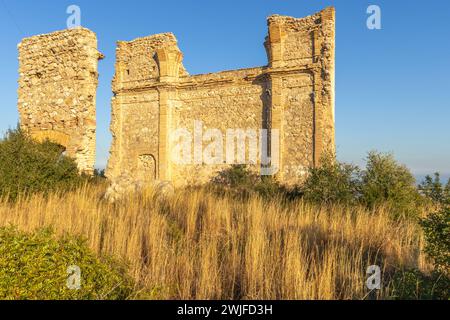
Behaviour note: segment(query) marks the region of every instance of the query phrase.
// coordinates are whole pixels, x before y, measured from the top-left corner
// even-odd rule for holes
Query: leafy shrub
[[[252,194],[258,194],[264,198],[268,198],[283,194],[285,190],[276,181],[272,176],[261,176],[250,170],[244,165],[235,165],[222,171],[215,177],[214,177],[209,185],[213,190],[221,193],[225,192],[240,197],[247,197]]]
[[[450,208],[448,206],[437,212],[432,213],[425,218],[421,220],[421,225],[424,231],[425,238],[426,242],[425,249],[426,254],[431,258],[434,263],[436,270],[444,274],[448,277],[450,277]]]
[[[104,169],[94,169],[94,176],[97,177],[102,178],[106,178],[105,171]]]
[[[447,203],[450,204],[450,177],[449,179],[444,190],[445,198],[447,199]]]
[[[384,154],[373,152],[368,153],[366,169],[362,173],[362,202],[371,208],[384,203],[389,204],[394,216],[406,216],[413,217],[418,215],[418,206],[421,199],[415,184],[415,179],[407,167],[396,162],[392,154]]]
[[[337,203],[351,205],[360,204],[372,208],[381,205],[389,204],[393,218],[404,217],[410,217],[417,218],[418,214],[425,203],[415,184],[415,179],[406,166],[399,164],[391,154],[385,154],[374,152],[368,153],[366,169],[361,171],[358,166],[337,161],[333,155],[328,155],[322,158],[320,166],[309,169],[308,175],[303,184],[294,188],[288,189],[277,183],[273,177],[261,177],[247,169],[245,165],[237,165],[223,171],[211,181],[211,185],[216,189],[236,194],[240,196],[246,196],[255,192],[267,198],[278,194],[291,200],[302,196],[305,200],[317,203]],[[450,181],[448,186],[442,189],[443,195],[450,193]]]
[[[91,183],[96,184],[107,184],[108,182],[107,178],[105,174],[105,170],[103,169],[94,169],[93,176],[89,177],[84,176],[85,180],[87,180]]]
[[[450,278],[446,277],[440,273],[434,272],[430,274],[425,274],[415,269],[395,272],[391,282],[392,290],[392,298],[406,300],[431,300],[429,299],[438,300],[446,300],[450,299],[450,294],[449,290],[450,286]]]
[[[429,199],[435,203],[440,204],[444,204],[450,205],[450,178],[446,186],[443,185],[440,180],[440,174],[435,172],[434,179],[431,176],[427,175],[424,181],[419,185],[419,189],[422,194]]]
[[[360,191],[359,168],[356,166],[339,162],[332,156],[326,156],[322,159],[320,167],[314,168],[310,168],[308,176],[301,188],[303,195],[306,200],[318,203],[332,203],[353,204],[358,202]]]
[[[256,173],[252,172],[244,165],[234,165],[222,171],[218,173],[218,175],[211,181],[215,184],[228,188],[243,187],[250,187],[255,185],[258,181],[259,177]]]
[[[42,230],[32,234],[23,233],[14,228],[0,228],[0,299],[52,300],[87,299],[125,299],[130,295],[132,288],[132,283],[127,276],[123,267],[111,259],[99,259],[88,249],[84,241],[71,237],[65,237],[60,240],[56,239],[49,230]],[[81,270],[81,285],[79,290],[69,289],[67,285],[68,276],[67,267],[77,265]]]
[[[66,190],[80,185],[86,178],[79,175],[77,167],[73,160],[62,155],[64,150],[63,147],[48,141],[41,143],[36,142],[32,140],[19,129],[14,130],[9,130],[5,137],[0,142],[0,195],[8,195],[10,199],[14,200],[22,193],[27,194],[35,192],[41,192],[46,193],[52,190]]]

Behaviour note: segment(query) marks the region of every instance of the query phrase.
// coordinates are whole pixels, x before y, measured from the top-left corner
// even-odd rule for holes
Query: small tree
[[[450,207],[446,206],[441,210],[431,214],[420,222],[423,228],[426,242],[425,251],[429,257],[433,260],[436,270],[444,274],[448,277],[450,277]]]
[[[450,179],[449,179],[446,186],[444,190],[444,198],[447,204],[450,205]]]
[[[436,203],[443,203],[448,201],[449,197],[449,184],[444,187],[440,180],[440,174],[435,172],[434,176],[434,180],[431,176],[427,175],[424,180],[419,186],[420,191],[423,195],[431,200]]]
[[[219,172],[217,176],[212,179],[212,184],[218,185],[229,188],[236,188],[240,187],[251,188],[257,183],[260,178],[258,175],[252,172],[244,165],[233,165],[231,167]]]
[[[8,195],[11,200],[16,199],[19,194],[29,194],[35,192],[41,192],[46,193],[52,190],[66,190],[79,185],[85,180],[85,177],[80,176],[75,162],[71,159],[63,155],[64,148],[57,144],[46,141],[42,143],[35,142],[19,129],[14,130],[9,130],[4,138],[0,142],[0,195]]]
[[[304,198],[309,201],[320,203],[332,203],[336,202],[346,204],[352,204],[357,203],[360,196],[360,183],[359,179],[360,171],[358,167],[353,165],[339,162],[332,155],[328,155],[322,158],[320,167],[312,168],[309,171],[308,177],[301,188]]]
[[[250,170],[244,165],[234,165],[218,173],[218,175],[211,180],[210,185],[215,191],[224,192],[235,195],[239,197],[246,197],[252,194],[257,194],[264,198],[269,198],[275,196],[280,195],[285,191],[272,176],[261,176]]]
[[[362,174],[362,190],[363,202],[372,208],[380,204],[386,203],[390,205],[395,216],[417,216],[418,212],[418,205],[420,201],[420,197],[415,184],[415,179],[407,167],[401,164],[397,163],[392,154],[383,154],[375,152],[368,153],[366,169]]]

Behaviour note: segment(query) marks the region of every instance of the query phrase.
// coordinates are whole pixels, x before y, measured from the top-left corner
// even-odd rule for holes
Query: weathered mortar
[[[61,145],[66,148],[67,154],[76,160],[79,170],[86,173],[93,173],[95,161],[96,125],[96,92],[98,81],[97,65],[102,56],[97,49],[97,41],[95,33],[81,27],[23,39],[18,46],[19,54],[19,70],[18,107],[20,115],[20,124],[22,129],[38,140],[48,139]]]
[[[150,183],[155,180],[172,182],[177,185],[205,183],[218,171],[228,166],[198,164],[182,165],[173,163],[170,154],[172,145],[169,136],[175,130],[181,128],[192,129],[194,121],[202,121],[204,128],[216,128],[225,133],[227,129],[242,128],[280,130],[280,170],[277,175],[278,179],[285,184],[297,183],[303,179],[307,168],[318,164],[324,152],[333,152],[335,148],[334,133],[334,103],[335,15],[334,8],[328,8],[318,13],[302,19],[275,15],[268,18],[269,35],[265,43],[269,62],[268,66],[201,75],[189,76],[182,65],[182,55],[172,33],[154,35],[129,42],[118,42],[116,72],[113,82],[113,91],[111,132],[113,139],[107,171],[107,176],[113,180],[126,176],[137,182]],[[256,164],[253,169],[258,170],[260,164]]]

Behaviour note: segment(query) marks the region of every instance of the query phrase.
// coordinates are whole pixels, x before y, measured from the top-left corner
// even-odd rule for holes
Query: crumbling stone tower
[[[173,162],[171,158],[171,133],[180,128],[192,128],[193,122],[200,120],[204,128],[216,128],[223,133],[232,128],[259,128],[278,129],[280,133],[279,146],[279,170],[276,175],[281,183],[293,184],[302,180],[308,168],[317,165],[325,152],[333,152],[335,148],[334,127],[335,15],[334,8],[328,8],[318,13],[301,19],[275,15],[268,18],[269,34],[265,43],[269,60],[267,66],[200,75],[189,76],[182,64],[183,56],[178,47],[175,36],[171,32],[137,39],[129,42],[118,42],[116,72],[113,82],[112,120],[111,129],[113,141],[106,175],[113,180],[126,176],[126,180],[145,182],[160,181],[170,181],[176,185],[196,184],[205,182],[230,164],[205,165],[201,162],[182,165]]]
[[[66,149],[67,155],[74,158],[81,172],[92,173],[94,168],[95,160],[96,128],[96,92],[98,81],[97,65],[102,56],[97,49],[97,41],[95,33],[85,28],[76,28],[23,39],[18,46],[19,54],[19,72],[18,107],[20,115],[20,127],[35,139],[40,141],[48,139],[61,145]]]

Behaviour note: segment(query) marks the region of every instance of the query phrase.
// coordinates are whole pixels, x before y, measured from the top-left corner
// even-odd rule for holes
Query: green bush
[[[431,176],[427,175],[424,181],[419,185],[419,189],[422,194],[436,204],[450,205],[450,178],[446,186],[443,185],[440,180],[440,174],[435,172],[434,179]]]
[[[80,185],[87,179],[79,175],[77,167],[74,161],[67,157],[63,156],[63,147],[48,141],[41,143],[35,142],[25,135],[19,128],[15,130],[9,130],[6,135],[0,142],[0,195],[4,196],[8,195],[11,200],[16,199],[19,194],[27,194],[35,192],[40,192],[47,193],[53,190],[67,190]]]
[[[284,188],[280,185],[277,182],[272,176],[261,176],[250,170],[244,165],[235,165],[222,171],[215,177],[214,177],[209,185],[215,192],[231,194],[241,198],[243,197],[247,197],[252,194],[257,194],[264,198],[269,198],[281,195],[285,192]]]
[[[425,218],[421,220],[421,225],[424,231],[426,244],[425,245],[425,251],[429,258],[431,258],[434,263],[436,270],[444,274],[448,277],[450,277],[450,207],[443,207],[439,212],[432,213]]]
[[[415,179],[407,167],[396,162],[392,154],[383,154],[375,152],[368,153],[366,169],[362,173],[362,200],[370,209],[381,204],[389,204],[395,217],[413,217],[417,216],[419,206],[421,199],[415,184]]]
[[[450,206],[450,177],[449,179],[444,190],[445,197],[447,200],[447,202]]]
[[[237,165],[221,172],[212,180],[211,184],[215,189],[242,196],[246,196],[255,192],[265,197],[280,195],[288,199],[293,199],[301,197],[307,201],[318,203],[337,203],[349,205],[359,204],[371,208],[381,205],[388,205],[394,218],[403,217],[416,218],[426,202],[419,192],[413,176],[406,166],[399,164],[391,154],[385,154],[374,152],[369,152],[365,170],[360,170],[358,166],[337,161],[333,155],[328,155],[322,158],[320,166],[310,169],[304,183],[293,188],[288,189],[279,184],[273,177],[261,177],[247,169],[245,165]],[[442,187],[442,197],[447,197],[450,192],[450,181],[446,188]]]
[[[132,292],[132,282],[121,265],[111,259],[99,259],[88,249],[84,241],[77,238],[67,237],[58,240],[49,230],[43,230],[31,234],[20,232],[13,228],[0,228],[0,299],[8,300],[15,299],[28,300],[115,299],[126,299]],[[68,271],[69,266],[78,266],[81,271],[81,281],[79,290],[69,289],[67,282],[69,278]]]
[[[217,176],[213,178],[212,183],[224,187],[228,188],[245,187],[252,187],[259,181],[259,177],[256,173],[252,172],[244,165],[234,165],[226,169],[219,172]]]
[[[311,168],[307,177],[300,190],[306,200],[319,203],[361,204],[370,208],[385,204],[389,205],[394,217],[405,216],[416,217],[423,202],[415,184],[415,179],[411,173],[404,165],[398,164],[391,154],[383,154],[375,152],[369,152],[365,170],[361,170],[356,166],[340,162],[330,155],[323,158],[319,167]]]
[[[440,273],[434,272],[430,274],[425,274],[415,269],[395,272],[391,282],[391,296],[393,299],[404,300],[446,300],[450,299],[450,278],[446,277]]]
[[[90,177],[84,176],[83,177],[85,181],[87,181],[86,180],[93,184],[102,185],[108,185],[108,180],[106,176],[105,171],[104,169],[94,169],[93,176],[88,176]]]
[[[309,174],[304,183],[300,188],[304,197],[306,200],[318,203],[330,203],[353,204],[358,203],[360,192],[359,168],[356,166],[339,162],[332,156],[327,156],[322,159],[320,166],[309,170]]]

